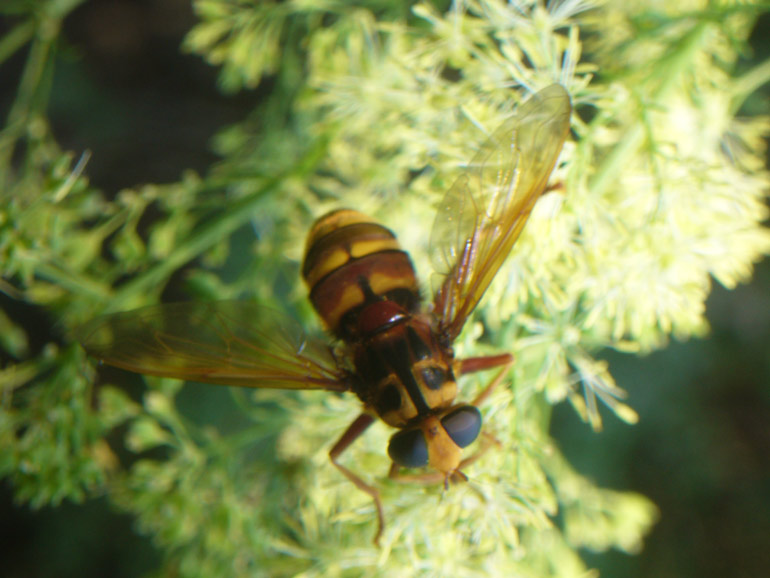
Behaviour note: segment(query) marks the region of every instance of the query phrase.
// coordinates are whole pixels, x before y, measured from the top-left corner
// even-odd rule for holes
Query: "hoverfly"
[[[571,107],[568,92],[556,83],[531,97],[489,138],[443,198],[433,224],[431,240],[432,261],[441,280],[430,307],[423,304],[412,262],[389,229],[355,210],[337,210],[318,219],[308,236],[302,270],[312,304],[339,345],[334,348],[327,340],[310,338],[288,317],[254,303],[233,301],[160,305],[96,319],[79,330],[80,340],[88,353],[106,363],[138,373],[243,387],[353,391],[363,403],[363,411],[330,449],[330,461],[358,488],[373,498],[378,518],[377,544],[385,525],[379,491],[338,461],[341,455],[378,417],[397,430],[389,440],[390,477],[447,483],[467,479],[461,470],[479,455],[462,458],[462,451],[480,435],[482,418],[477,406],[505,376],[513,360],[510,353],[456,360],[452,345],[517,240],[537,199],[543,193],[569,130]],[[464,374],[499,367],[501,371],[472,403],[456,403],[457,379]],[[430,466],[434,472],[410,477],[400,475],[400,469]]]

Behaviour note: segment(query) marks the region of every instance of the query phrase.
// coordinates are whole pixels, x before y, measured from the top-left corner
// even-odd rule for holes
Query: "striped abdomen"
[[[366,306],[382,300],[395,302],[405,312],[414,312],[419,306],[419,294],[414,270],[408,255],[401,249],[393,233],[359,212],[344,208],[325,215],[315,223],[308,238],[302,272],[310,293],[311,302],[330,330],[343,340],[350,342],[360,337],[359,315]],[[383,315],[383,323],[387,323],[386,315]],[[366,323],[378,321],[366,319]]]

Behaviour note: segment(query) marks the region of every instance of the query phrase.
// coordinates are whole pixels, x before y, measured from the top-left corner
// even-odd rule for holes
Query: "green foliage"
[[[78,364],[83,362],[81,354],[71,347],[56,360],[52,351],[47,352],[39,359],[20,366],[6,368],[3,372],[3,386],[10,394],[14,387],[30,381],[33,385],[20,390],[14,397],[15,407],[3,407],[0,434],[4,450],[0,459],[0,475],[9,476],[18,489],[17,498],[37,507],[47,504],[57,504],[66,499],[79,502],[103,486],[108,472],[114,464],[109,450],[103,438],[106,431],[107,418],[101,419],[89,406],[91,385],[86,375],[79,371]]]
[[[762,160],[768,119],[734,117],[746,97],[770,76],[767,62],[737,78],[733,69],[760,7],[699,2],[654,8],[648,3],[563,1],[547,9],[533,2],[467,1],[441,9],[429,3],[342,2],[198,0],[194,5],[200,21],[189,33],[184,47],[221,68],[221,85],[227,92],[256,86],[269,75],[276,87],[250,118],[220,132],[214,144],[223,161],[203,176],[190,173],[174,184],[142,186],[108,196],[88,185],[86,158],[60,149],[45,116],[60,24],[74,4],[52,1],[12,6],[15,21],[0,43],[0,63],[28,45],[21,86],[0,134],[0,260],[7,312],[0,312],[0,344],[7,363],[0,373],[0,474],[11,480],[18,500],[37,506],[106,495],[116,507],[129,513],[166,554],[166,571],[186,576],[392,575],[407,568],[424,575],[576,576],[588,573],[578,549],[638,551],[657,515],[655,505],[640,495],[599,488],[572,469],[548,435],[551,407],[566,398],[595,430],[602,428],[597,399],[628,423],[638,419],[597,353],[608,347],[638,354],[707,331],[703,307],[713,279],[730,288],[750,277],[753,263],[770,250],[764,195],[770,182]],[[487,133],[502,121],[521,97],[558,80],[574,96],[573,132],[552,181],[564,185],[540,200],[523,235],[457,347],[461,354],[511,350],[516,356],[512,387],[500,387],[483,409],[488,430],[498,443],[467,471],[472,481],[448,491],[387,481],[387,427],[377,424],[345,454],[344,461],[381,489],[388,523],[380,551],[371,544],[375,526],[374,506],[327,462],[328,447],[360,410],[354,398],[313,392],[234,393],[250,426],[227,434],[197,425],[179,410],[180,383],[151,379],[142,403],[134,402],[116,385],[93,386],[94,374],[67,331],[98,314],[156,302],[175,272],[185,267],[183,287],[190,299],[246,297],[296,310],[312,326],[302,288],[294,277],[311,217],[343,204],[383,217],[410,250],[429,287],[428,238],[433,206]],[[50,319],[49,344],[37,352],[29,345],[35,326],[19,323],[13,309],[22,303]],[[226,281],[216,270],[244,251],[254,258]],[[124,464],[104,438],[124,430],[120,444],[137,459]],[[468,399],[484,385],[479,378],[461,384]],[[245,247],[237,234],[248,224],[258,233]]]

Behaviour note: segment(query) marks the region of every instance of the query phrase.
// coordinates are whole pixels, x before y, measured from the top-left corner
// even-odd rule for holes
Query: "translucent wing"
[[[519,108],[516,114],[497,129],[472,160],[466,173],[460,176],[445,196],[438,210],[431,233],[431,253],[435,271],[444,276],[434,298],[434,310],[439,320],[442,332],[450,338],[458,336],[466,320],[473,311],[518,238],[535,203],[545,188],[569,130],[571,107],[569,94],[560,84],[554,84],[533,96]]]
[[[310,340],[294,320],[273,310],[249,302],[235,301],[181,303],[155,306],[98,318],[79,329],[76,336],[88,353],[108,364],[139,373],[208,383],[263,388],[348,390],[347,372],[339,368],[329,346],[320,340]]]

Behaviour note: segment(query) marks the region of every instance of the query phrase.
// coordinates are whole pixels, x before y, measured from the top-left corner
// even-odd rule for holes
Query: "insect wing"
[[[569,130],[571,107],[569,94],[560,84],[554,84],[534,95],[520,107],[515,115],[495,131],[474,157],[465,173],[461,175],[446,194],[439,207],[431,233],[431,253],[434,269],[442,278],[434,299],[434,309],[443,332],[452,339],[458,336],[466,320],[473,311],[518,238],[534,205],[546,186]]]
[[[296,321],[271,309],[243,301],[181,303],[154,306],[98,318],[79,329],[76,336],[88,353],[108,364],[139,373],[208,383],[263,388],[348,390],[346,371],[339,369],[329,346],[322,341],[308,338]]]

